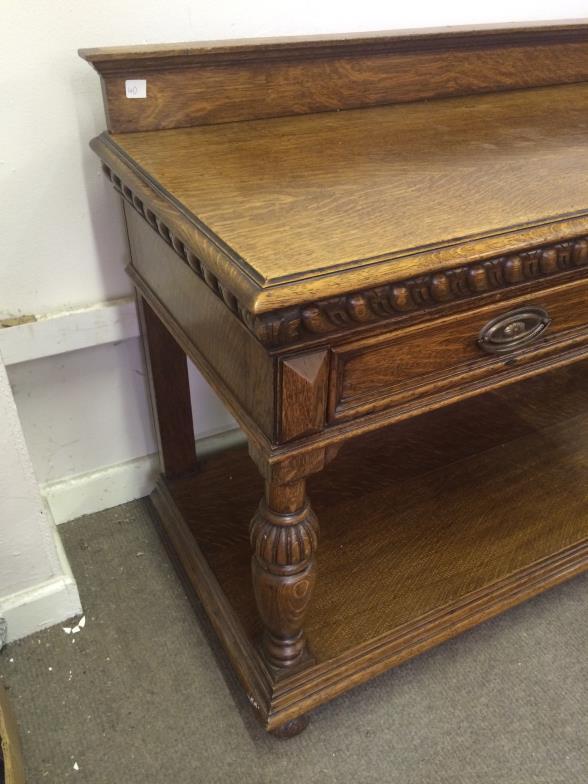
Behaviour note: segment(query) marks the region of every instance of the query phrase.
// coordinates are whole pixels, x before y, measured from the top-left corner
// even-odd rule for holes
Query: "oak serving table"
[[[137,291],[163,468],[151,502],[182,576],[200,599],[259,718],[268,730],[286,737],[302,730],[311,708],[588,567],[588,23],[575,23],[84,50],[80,53],[100,73],[109,130],[91,142],[124,205],[132,258],[128,271]],[[186,358],[192,359],[246,432],[248,445],[196,460]]]

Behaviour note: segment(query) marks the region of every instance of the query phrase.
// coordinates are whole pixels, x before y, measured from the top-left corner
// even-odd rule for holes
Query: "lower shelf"
[[[315,663],[278,678],[266,669],[255,648],[260,629],[251,586],[248,526],[264,487],[244,447],[209,458],[197,476],[160,484],[152,497],[167,537],[185,576],[198,593],[254,705],[268,728],[276,727],[378,673],[588,568],[588,365],[584,363],[432,413],[350,442],[326,471],[309,479],[308,493],[321,525],[318,559],[318,580],[304,628]]]

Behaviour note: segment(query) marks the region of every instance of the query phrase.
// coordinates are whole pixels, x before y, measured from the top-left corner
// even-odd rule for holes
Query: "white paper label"
[[[146,98],[146,80],[125,80],[126,97],[131,99],[142,98]]]

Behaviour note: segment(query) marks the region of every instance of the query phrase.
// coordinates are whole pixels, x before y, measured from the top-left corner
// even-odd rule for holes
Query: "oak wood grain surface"
[[[232,318],[222,303],[192,271],[135,212],[125,204],[125,211],[132,261],[129,271],[133,277],[140,276],[140,284],[144,294],[153,298],[151,305],[162,319],[173,312],[173,319],[198,353],[191,356],[227,403],[233,396],[239,401],[239,410],[253,417],[257,426],[269,437],[274,433],[273,361],[239,321]],[[176,378],[160,380],[163,386],[170,381],[182,387],[182,375]],[[181,400],[181,392],[178,388],[175,393]],[[203,363],[209,366],[210,370],[203,369]]]
[[[588,77],[588,41],[577,43],[563,41],[557,45],[505,46],[457,51],[364,53],[336,58],[322,56],[301,61],[256,60],[225,64],[212,68],[204,66],[166,67],[154,70],[143,62],[132,63],[121,72],[102,76],[109,130],[118,133],[156,130],[349,109],[445,97],[585,81]],[[146,98],[139,101],[126,99],[125,79],[147,77],[148,87]]]
[[[113,135],[122,154],[131,158],[143,171],[234,251],[248,274],[264,287],[337,272],[341,290],[353,289],[353,270],[432,248],[539,224],[588,212],[588,84],[566,86],[332,113],[157,132]]]
[[[281,363],[281,371],[278,394],[280,415],[279,439],[286,441],[314,432],[320,431],[324,425],[329,367],[329,355],[325,350],[319,352],[286,358]]]
[[[354,443],[353,449],[343,451],[327,470],[308,480],[309,493],[321,524],[317,583],[304,627],[311,651],[321,663],[461,598],[588,537],[588,497],[585,476],[588,468],[587,363],[583,363],[409,421]],[[200,476],[170,484],[176,502],[248,635],[254,640],[261,632],[249,577],[247,523],[263,487],[244,450],[235,450],[207,461]],[[219,495],[219,483],[230,491]]]
[[[408,255],[394,256],[350,270],[264,287],[254,280],[243,260],[146,174],[119,149],[106,132],[91,141],[91,146],[104,163],[104,170],[113,185],[169,246],[219,293],[233,312],[245,317],[250,329],[266,344],[277,345],[297,340],[301,329],[320,334],[330,331],[331,311],[345,309],[348,317],[363,319],[357,310],[364,298],[391,299],[391,309],[403,311],[412,299],[417,309],[437,302],[479,294],[481,289],[501,289],[523,281],[544,283],[545,276],[584,266],[587,260],[588,213],[473,240],[466,240]],[[345,275],[345,285],[353,285],[354,291],[341,295],[341,274]],[[544,269],[543,257],[556,260],[555,269]],[[415,301],[411,294],[413,288],[418,293]],[[480,288],[481,278],[487,279]]]
[[[588,281],[583,280],[463,314],[449,317],[375,338],[369,338],[335,348],[331,376],[330,417],[359,416],[361,403],[379,399],[382,407],[410,400],[447,388],[463,385],[467,381],[491,376],[495,378],[503,372],[541,360],[551,355],[562,355],[566,347],[588,346],[586,308],[588,301]],[[551,320],[547,329],[528,345],[504,354],[487,354],[481,348],[477,340],[481,329],[498,315],[521,312],[530,304],[543,308]]]
[[[108,128],[112,132],[142,131],[338,110],[434,98],[585,81],[588,77],[588,26],[582,22],[501,25],[323,36],[138,46],[80,50],[80,56],[92,63],[101,76]],[[127,100],[125,82],[129,78],[147,79],[146,95],[140,100]]]

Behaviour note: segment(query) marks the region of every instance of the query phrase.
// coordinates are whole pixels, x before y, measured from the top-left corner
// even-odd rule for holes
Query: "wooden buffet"
[[[304,729],[308,711],[355,685],[588,568],[588,24],[578,23],[81,50],[101,76],[108,130],[91,143],[124,206],[132,259],[128,271],[137,290],[163,473],[151,498],[162,530],[186,583],[200,599],[260,721],[273,733],[287,737]],[[249,445],[196,461],[186,359],[192,359],[245,431]]]

